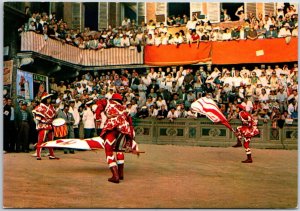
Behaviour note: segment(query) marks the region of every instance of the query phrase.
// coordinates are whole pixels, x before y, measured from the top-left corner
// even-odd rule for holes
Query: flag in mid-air
[[[215,101],[211,99],[206,97],[201,97],[203,98],[200,98],[191,104],[191,107],[193,111],[201,114],[206,116],[212,121],[216,123],[219,122],[224,125],[231,130],[234,131],[233,129],[224,115],[220,110]]]

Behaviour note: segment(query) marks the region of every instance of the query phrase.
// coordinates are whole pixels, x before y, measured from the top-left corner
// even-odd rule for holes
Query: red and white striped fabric
[[[216,123],[219,122],[224,125],[231,130],[234,131],[230,124],[229,123],[226,118],[220,110],[215,101],[211,99],[206,97],[201,97],[203,98],[200,98],[191,104],[191,107],[193,111],[201,114],[206,116],[212,121]]]
[[[67,44],[63,44],[62,42],[49,38],[45,40],[44,36],[33,32],[23,32],[21,35],[21,51],[32,51],[40,53],[58,59],[72,63],[87,66],[98,66],[119,65],[140,64],[144,64],[144,59],[143,46],[141,52],[137,51],[136,47],[122,48],[113,48],[98,50],[84,50],[74,46]]]

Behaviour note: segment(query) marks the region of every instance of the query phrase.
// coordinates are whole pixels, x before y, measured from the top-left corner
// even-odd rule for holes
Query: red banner
[[[186,44],[182,44],[177,47],[176,45],[171,45],[149,46],[145,46],[145,55],[144,60],[146,65],[154,65],[158,66],[171,65],[177,65],[192,64],[200,62],[205,62],[210,60],[211,42],[201,42],[198,48],[196,43],[190,44],[192,45]]]
[[[212,47],[212,64],[227,64],[250,63],[265,63],[288,62],[298,61],[298,37],[291,39],[289,43],[287,43],[285,38],[269,39],[248,40],[232,41],[213,42]]]

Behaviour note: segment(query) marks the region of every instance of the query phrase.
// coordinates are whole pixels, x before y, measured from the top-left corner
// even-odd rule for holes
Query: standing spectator
[[[17,122],[18,134],[16,146],[16,152],[24,152],[28,153],[29,151],[29,139],[30,125],[33,125],[29,123],[32,121],[31,116],[28,110],[27,109],[27,103],[24,101],[21,106],[21,108],[17,115],[16,116]]]
[[[72,125],[74,133],[74,138],[79,138],[79,134],[80,120],[80,116],[78,110],[78,109],[75,105],[75,99],[74,101],[73,99],[69,101],[69,106],[70,104],[69,110],[68,112],[72,114],[74,119],[74,124]]]
[[[297,119],[298,118],[297,103],[297,102],[293,97],[290,101],[289,99],[288,111],[288,115],[293,119]]]
[[[3,119],[4,117],[4,145],[4,151],[9,152],[14,152],[15,150],[15,142],[16,144],[15,137],[16,131],[15,116],[15,112],[14,107],[13,107],[11,98],[5,98],[4,100],[3,115],[4,113]]]
[[[85,104],[85,110],[83,111],[83,115],[82,120],[84,127],[84,138],[91,138],[93,137],[95,128],[94,115],[91,109],[91,106],[93,103],[92,99]]]

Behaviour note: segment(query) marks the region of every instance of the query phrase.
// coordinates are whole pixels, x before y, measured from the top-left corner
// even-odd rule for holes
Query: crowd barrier
[[[139,143],[151,144],[172,145],[204,146],[211,147],[230,147],[236,143],[236,138],[233,132],[221,124],[215,124],[206,118],[188,119],[185,118],[177,119],[173,122],[166,120],[158,120],[155,118],[148,118],[144,119],[134,119],[134,124],[136,135],[136,141]],[[295,122],[291,125],[286,125],[281,129],[271,129],[271,123],[264,123],[259,121],[258,127],[261,133],[253,139],[252,138],[251,147],[256,148],[287,149],[297,149],[298,144],[297,139],[298,124]],[[233,128],[241,125],[240,120],[234,120],[230,122]]]
[[[236,143],[236,138],[232,131],[231,131],[222,124],[216,124],[205,118],[190,119],[182,118],[177,119],[173,122],[166,120],[158,120],[155,118],[150,118],[140,119],[134,118],[133,122],[135,130],[137,143],[144,144],[171,145],[184,145],[189,146],[212,147],[230,147]],[[298,124],[296,119],[292,125],[286,125],[281,129],[272,129],[271,123],[264,123],[259,120],[258,127],[260,130],[260,134],[251,140],[251,148],[272,149],[298,149]],[[240,120],[232,120],[230,123],[234,129],[241,124]],[[80,138],[83,138],[83,126],[81,122],[80,131]]]
[[[50,39],[45,40],[43,35],[37,34],[33,32],[23,32],[21,36],[21,51],[31,51],[35,52],[68,62],[84,66],[104,66],[141,64],[158,66],[177,65],[193,64],[201,62],[210,62],[213,64],[229,64],[252,63],[263,63],[292,62],[298,60],[298,37],[291,38],[289,42],[284,38],[250,40],[230,41],[200,42],[199,46],[195,43],[191,44],[171,45],[149,46],[142,47],[142,51],[138,52],[136,47],[122,48],[113,48],[97,50],[83,50],[68,44],[64,44],[56,40]]]
[[[101,66],[122,65],[141,64],[145,64],[143,59],[144,55],[142,46],[141,52],[138,52],[136,47],[124,48],[114,48],[95,50],[89,50],[81,49],[77,47],[67,44],[63,44],[62,42],[52,39],[45,39],[43,35],[37,34],[33,32],[23,32],[21,35],[21,51],[31,51],[39,53],[45,55],[50,56],[54,58],[75,64],[86,66]]]

